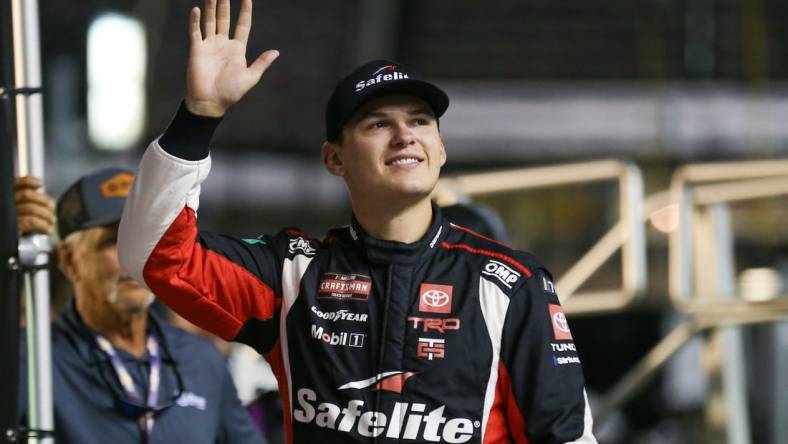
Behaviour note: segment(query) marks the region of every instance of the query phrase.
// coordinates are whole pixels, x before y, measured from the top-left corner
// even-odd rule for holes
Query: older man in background
[[[117,260],[116,237],[121,211],[133,179],[129,170],[107,169],[81,178],[58,199],[56,210],[59,233],[62,240],[57,249],[59,267],[73,286],[74,299],[53,324],[52,336],[55,438],[58,443],[253,443],[263,442],[240,403],[233,383],[220,355],[209,342],[173,327],[148,311],[153,295],[121,271]],[[50,233],[55,221],[50,198],[37,191],[41,181],[29,177],[16,179],[16,200],[19,233]],[[20,383],[26,387],[26,349],[21,348]],[[22,423],[28,410],[23,389],[19,400]]]

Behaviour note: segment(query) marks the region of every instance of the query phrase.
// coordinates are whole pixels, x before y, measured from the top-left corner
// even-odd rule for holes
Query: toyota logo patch
[[[422,283],[419,292],[419,311],[433,313],[451,313],[452,286],[448,285],[431,284],[427,283]]]
[[[549,313],[553,327],[554,337],[557,340],[573,340],[569,327],[566,317],[561,308],[560,305],[552,304],[548,304]]]

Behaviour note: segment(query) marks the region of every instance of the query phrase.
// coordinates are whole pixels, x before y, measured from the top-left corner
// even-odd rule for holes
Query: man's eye
[[[426,120],[428,119],[419,118],[417,119],[416,120],[416,124],[421,126],[422,125],[427,125],[430,123]]]
[[[384,128],[386,127],[386,123],[382,121],[375,121],[377,122],[373,122],[370,126],[372,128]]]

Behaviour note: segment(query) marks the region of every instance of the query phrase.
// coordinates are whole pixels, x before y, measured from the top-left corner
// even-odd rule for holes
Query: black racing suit
[[[211,167],[207,144],[219,120],[193,116],[183,106],[163,137],[149,145],[124,210],[119,236],[119,254],[123,267],[186,319],[224,338],[251,345],[266,357],[278,378],[291,443],[445,442],[452,443],[515,443],[594,442],[580,363],[548,272],[531,255],[511,249],[443,219],[440,210],[434,206],[431,227],[420,241],[410,244],[374,239],[353,219],[351,225],[330,231],[321,243],[292,228],[254,239],[236,239],[198,231],[196,221],[200,185]]]

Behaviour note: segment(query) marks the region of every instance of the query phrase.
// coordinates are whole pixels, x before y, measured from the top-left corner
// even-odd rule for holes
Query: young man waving
[[[447,156],[437,122],[450,103],[445,93],[396,62],[378,60],[363,65],[339,81],[326,107],[326,137],[321,156],[328,172],[344,179],[351,194],[353,214],[350,226],[330,231],[321,243],[292,228],[248,241],[198,231],[196,221],[200,187],[210,168],[209,141],[226,110],[254,86],[279,53],[269,49],[247,66],[245,51],[251,20],[251,0],[243,0],[234,36],[231,40],[229,2],[208,0],[202,20],[199,8],[192,9],[187,98],[163,136],[148,147],[124,211],[119,238],[122,265],[182,316],[221,337],[249,344],[266,356],[277,374],[284,406],[289,442],[359,443],[376,442],[521,443],[594,442],[579,360],[548,272],[530,255],[510,249],[445,220],[429,198]]]

